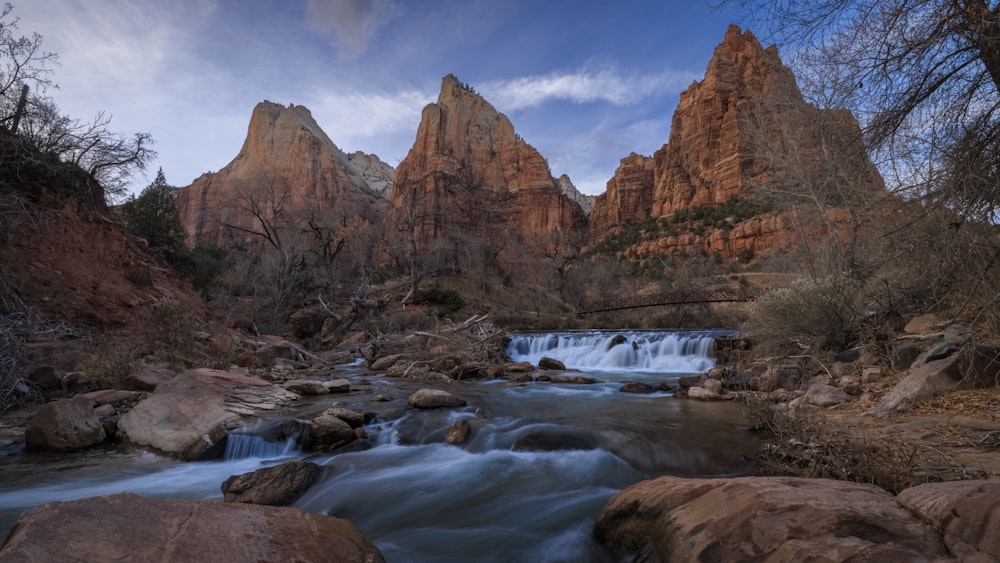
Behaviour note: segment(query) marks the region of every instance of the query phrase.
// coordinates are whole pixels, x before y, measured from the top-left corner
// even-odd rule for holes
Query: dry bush
[[[755,454],[755,461],[758,471],[765,475],[789,475],[812,478],[827,478],[875,485],[893,494],[918,484],[954,479],[987,477],[984,471],[962,467],[944,453],[932,447],[906,442],[901,439],[875,441],[832,428],[819,417],[799,409],[791,410],[778,407],[764,395],[751,395],[744,398],[745,413],[751,424],[751,429],[768,433],[774,438],[763,445]]]
[[[816,350],[839,350],[849,347],[857,338],[855,322],[857,318],[855,304],[857,289],[855,283],[845,278],[832,276],[815,280],[803,280],[763,296],[751,305],[748,318],[743,329],[762,348],[775,350],[794,344]]]
[[[105,337],[92,342],[87,348],[85,356],[77,365],[77,370],[83,373],[83,379],[76,381],[77,391],[121,388],[128,375],[139,366],[139,362],[142,356],[141,348],[137,346],[134,339],[122,337]]]

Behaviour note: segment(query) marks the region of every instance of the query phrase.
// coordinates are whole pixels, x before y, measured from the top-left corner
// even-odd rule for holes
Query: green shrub
[[[466,302],[457,291],[448,289],[442,289],[438,287],[434,287],[420,291],[420,296],[423,301],[433,306],[428,312],[440,318],[445,318],[461,310],[466,306]]]

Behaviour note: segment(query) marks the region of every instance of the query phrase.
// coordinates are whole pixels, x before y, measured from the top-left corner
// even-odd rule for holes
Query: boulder
[[[311,420],[310,434],[311,442],[314,448],[322,450],[327,450],[334,449],[348,442],[352,441],[357,438],[354,430],[349,423],[338,417],[327,414],[323,414]]]
[[[722,561],[726,560],[769,561],[924,561],[946,555],[944,548],[931,534],[925,539],[926,530],[918,518],[897,504],[893,496],[876,486],[834,480],[785,477],[751,477],[712,479],[689,479],[667,476],[633,485],[615,496],[603,507],[593,531],[598,542],[626,551],[640,561]]]
[[[295,379],[286,381],[282,384],[282,388],[301,395],[321,395],[330,393],[330,390],[321,381],[304,379]]]
[[[161,452],[188,460],[195,459],[225,436],[228,425],[235,423],[238,416],[226,409],[226,397],[223,391],[187,371],[166,383],[159,385],[152,395],[138,404],[118,421],[118,437],[127,442],[152,448]]]
[[[349,521],[325,515],[309,513],[296,508],[205,501],[150,499],[127,493],[63,502],[55,502],[28,509],[19,518],[0,553],[0,561],[153,561],[162,562],[221,561],[244,563],[264,561],[338,561],[362,563],[376,563],[385,561],[377,548]]]
[[[535,424],[518,431],[510,449],[514,451],[552,451],[575,450],[593,450],[599,447],[598,438],[590,432],[580,428],[553,424]]]
[[[457,407],[466,405],[466,401],[455,395],[443,390],[424,388],[415,392],[409,396],[407,401],[410,406],[421,409],[426,409],[448,407]]]
[[[70,451],[90,447],[103,442],[106,438],[105,431],[94,411],[92,402],[87,397],[77,396],[72,399],[50,402],[41,407],[30,420],[25,431],[25,443],[28,450]]]
[[[344,407],[332,407],[325,410],[323,414],[337,417],[346,422],[353,428],[358,428],[370,421],[373,415],[367,416],[363,413]]]
[[[724,397],[717,391],[713,391],[701,386],[696,386],[687,389],[687,396],[692,399],[704,400],[708,401],[713,400],[720,400]]]
[[[225,502],[278,506],[284,506],[292,504],[311,486],[322,470],[320,466],[312,462],[296,461],[264,468],[248,473],[232,476],[226,479],[221,486]]]
[[[593,378],[579,375],[571,376],[569,375],[559,374],[550,376],[548,380],[552,383],[563,384],[576,384],[585,385],[597,383],[597,380]]]
[[[900,410],[907,410],[937,396],[963,389],[995,387],[1000,379],[1000,348],[986,346],[964,347],[961,352],[946,355],[940,359],[927,361],[927,357],[937,357],[929,352],[910,369],[907,374],[883,399],[880,405],[868,411],[867,414],[884,415]]]
[[[147,366],[131,372],[125,379],[125,384],[132,389],[151,392],[155,390],[157,386],[170,380],[178,374],[170,369],[161,367]]]
[[[656,388],[648,384],[640,382],[628,382],[620,387],[619,391],[625,393],[646,394],[656,392]]]
[[[686,389],[702,385],[703,382],[708,378],[706,374],[697,374],[695,375],[683,376],[678,379],[678,384],[682,389]]]
[[[451,424],[448,429],[446,435],[446,443],[454,445],[459,445],[465,443],[471,435],[472,428],[467,418],[460,418]]]
[[[803,401],[819,407],[830,407],[850,400],[851,396],[843,390],[837,388],[823,383],[815,383],[810,385],[803,397]]]
[[[505,370],[510,373],[529,373],[534,371],[535,367],[529,362],[511,362],[504,365]]]
[[[1000,561],[1000,480],[972,480],[924,484],[902,490],[897,497],[899,503],[916,514],[936,530],[951,553],[961,561]]]
[[[338,394],[347,393],[351,390],[351,385],[349,380],[342,378],[338,378],[323,382],[324,387],[331,393]]]
[[[383,371],[388,369],[398,362],[403,358],[403,354],[394,354],[381,357],[373,362],[369,368],[373,371]]]
[[[542,369],[551,370],[565,370],[566,368],[565,364],[559,360],[547,357],[542,357],[538,362],[538,367]]]
[[[42,389],[56,389],[62,386],[64,377],[66,376],[66,371],[55,366],[47,365],[33,367],[27,375],[27,379]]]
[[[797,388],[802,379],[802,375],[801,371],[798,367],[790,366],[774,366],[767,369],[756,381],[756,390],[763,391],[772,391],[779,388],[792,389]]]

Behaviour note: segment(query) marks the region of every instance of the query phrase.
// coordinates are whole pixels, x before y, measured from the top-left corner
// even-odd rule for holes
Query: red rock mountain
[[[370,170],[360,171],[317,125],[307,107],[291,105],[287,107],[266,101],[255,106],[251,116],[247,137],[238,155],[219,172],[205,174],[177,193],[177,205],[191,245],[211,243],[230,248],[252,248],[261,243],[260,237],[245,231],[261,231],[260,218],[279,224],[308,225],[309,221],[331,224],[359,219],[370,225],[380,224],[387,201],[369,186],[364,173],[387,174],[384,163],[375,159],[363,159]]]
[[[586,228],[586,216],[578,204],[565,195],[539,152],[517,135],[510,121],[470,88],[451,75],[444,77],[438,101],[424,108],[414,144],[406,157],[397,167],[390,205],[386,215],[386,250],[391,254],[413,242],[421,255],[438,251],[455,255],[488,247],[495,251],[500,262],[506,264],[574,251],[582,242]]]
[[[650,158],[634,153],[623,159],[605,193],[599,196],[590,215],[589,243],[596,243],[623,227],[652,218],[670,218],[679,211],[721,204],[750,195],[751,189],[777,187],[784,191],[820,186],[835,176],[875,189],[882,187],[880,175],[864,154],[859,126],[847,110],[822,110],[804,101],[790,69],[783,65],[774,46],[765,49],[751,33],[730,26],[722,43],[716,49],[708,65],[704,79],[683,92],[672,119],[669,141]],[[640,255],[648,251],[666,252],[699,248],[731,258],[743,248],[759,251],[790,246],[792,220],[779,214],[765,214],[748,223],[707,233],[667,237],[632,251]],[[840,215],[838,211],[830,210],[827,215]]]

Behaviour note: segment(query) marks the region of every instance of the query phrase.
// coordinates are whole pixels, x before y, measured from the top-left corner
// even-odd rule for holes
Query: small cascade
[[[712,367],[716,361],[713,354],[716,338],[724,333],[716,331],[679,331],[645,330],[641,331],[577,331],[534,333],[516,333],[512,335],[507,351],[513,361],[526,361],[536,365],[542,357],[547,356],[561,361],[569,368],[585,370],[612,371],[626,370],[631,372],[666,373],[692,373],[704,371]]]
[[[297,444],[293,437],[279,442],[268,441],[263,437],[258,435],[237,433],[228,435],[224,459],[229,461],[252,458],[275,458],[286,457],[294,454],[298,451]]]

